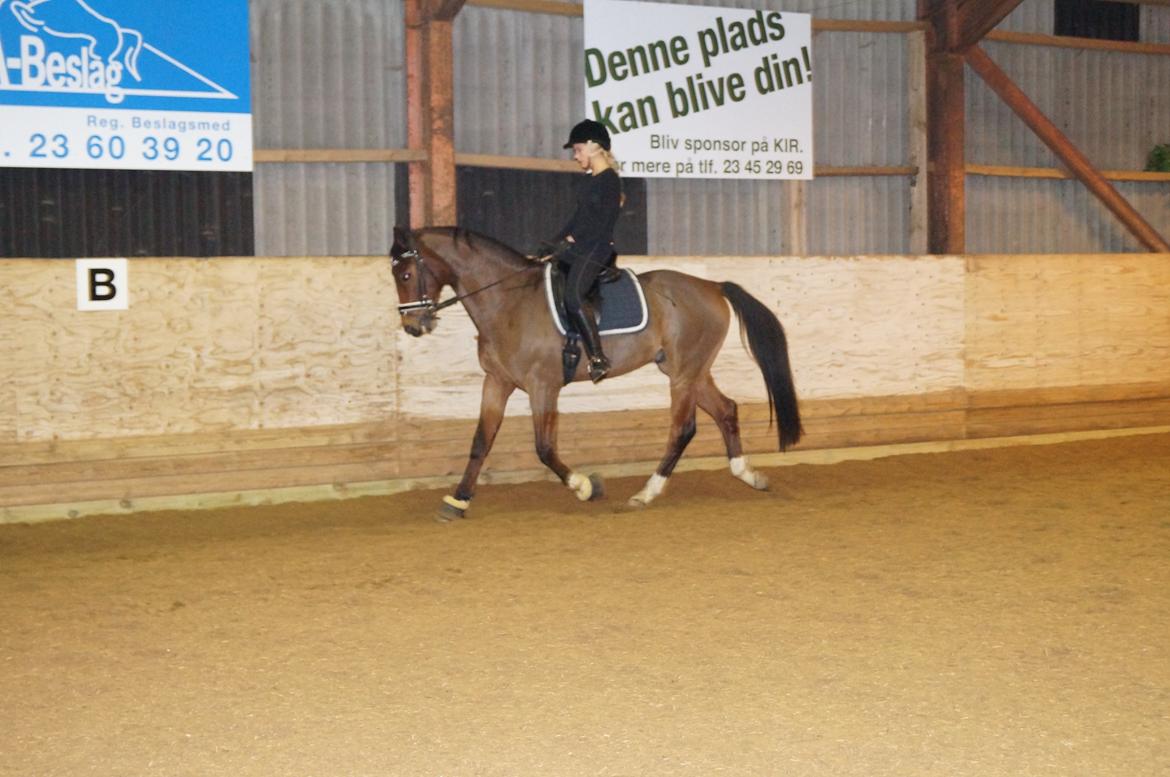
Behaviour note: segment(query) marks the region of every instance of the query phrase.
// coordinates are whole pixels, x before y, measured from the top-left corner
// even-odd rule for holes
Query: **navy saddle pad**
[[[598,333],[605,335],[634,333],[646,328],[648,321],[648,310],[641,284],[634,273],[627,268],[621,268],[619,280],[600,283],[601,305],[601,319]],[[561,335],[565,335],[567,330],[566,323],[559,313],[552,280],[553,262],[547,262],[544,277],[547,303],[552,317]]]

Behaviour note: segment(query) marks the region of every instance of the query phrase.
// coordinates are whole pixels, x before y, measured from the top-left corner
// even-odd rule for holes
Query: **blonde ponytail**
[[[621,173],[620,164],[613,155],[611,151],[599,147],[599,151],[610,166],[614,169],[615,173],[620,174]]]

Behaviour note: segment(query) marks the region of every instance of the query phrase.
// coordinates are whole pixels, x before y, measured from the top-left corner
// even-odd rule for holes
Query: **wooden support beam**
[[[1141,244],[1151,251],[1170,253],[1170,245],[1112,185],[1089,160],[1015,84],[1005,72],[992,61],[980,47],[974,46],[966,52],[966,61],[972,68],[996,93],[1068,167],[1071,172],[1119,219]]]
[[[963,58],[949,49],[948,44],[957,34],[957,15],[954,0],[920,0],[920,16],[927,22],[925,75],[927,156],[926,172],[927,200],[927,250],[934,254],[959,254],[965,252],[965,76]]]
[[[430,0],[429,20],[452,22],[456,16],[465,4],[465,0]]]
[[[1023,0],[919,0],[919,18],[935,29],[938,47],[952,53],[961,53],[977,43],[1020,4]]]
[[[982,39],[1017,7],[1021,4],[1022,0],[960,0],[958,7],[958,38],[953,44],[953,50],[962,51],[978,43]]]
[[[456,184],[454,142],[453,21],[442,16],[454,16],[462,6],[461,0],[405,0],[407,89],[407,112],[408,146],[413,151],[425,153],[426,161],[410,163],[409,178],[411,227],[456,224]]]

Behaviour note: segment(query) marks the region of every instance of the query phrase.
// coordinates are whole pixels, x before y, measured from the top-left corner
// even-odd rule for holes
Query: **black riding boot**
[[[592,381],[596,383],[603,379],[608,372],[611,366],[609,361],[602,351],[601,340],[591,305],[584,304],[578,309],[575,324],[589,359],[589,374]]]

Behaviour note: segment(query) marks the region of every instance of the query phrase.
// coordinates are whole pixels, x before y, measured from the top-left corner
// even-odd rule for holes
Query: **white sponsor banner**
[[[585,0],[585,35],[586,115],[608,126],[623,174],[634,177],[812,179],[813,171],[811,15],[786,12],[609,0]]]

